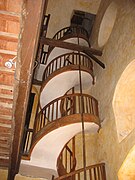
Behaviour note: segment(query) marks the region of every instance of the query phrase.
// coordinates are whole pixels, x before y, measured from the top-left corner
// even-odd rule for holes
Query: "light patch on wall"
[[[35,96],[32,110],[30,122],[29,128],[33,128],[36,115],[36,111],[38,104],[39,93],[40,89],[36,86],[37,87],[33,86],[32,87],[32,91],[30,92],[35,93]]]
[[[135,60],[128,65],[122,74],[117,84],[114,95],[113,102],[113,106],[116,123],[118,136],[119,142],[123,140],[135,127]]]
[[[112,2],[109,6],[105,12],[102,20],[100,26],[98,39],[98,43],[99,47],[100,47],[104,46],[107,42],[111,34],[112,30],[113,29],[116,18],[117,12],[117,7],[116,3]]]
[[[123,163],[118,173],[118,179],[121,180],[134,180],[135,178],[135,144],[134,147],[131,149]]]

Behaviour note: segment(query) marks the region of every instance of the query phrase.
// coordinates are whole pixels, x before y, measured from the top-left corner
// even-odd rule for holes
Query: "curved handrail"
[[[105,163],[101,163],[99,164],[91,165],[86,167],[85,169],[83,168],[76,170],[75,171],[64,175],[60,177],[55,178],[55,180],[59,180],[72,179],[70,180],[74,179],[77,180],[81,179],[85,180],[84,176],[84,172],[86,172],[88,175],[88,179],[92,180],[96,180],[98,179],[102,180],[106,180],[106,174],[105,167]]]
[[[82,27],[76,26],[68,26],[70,27],[66,27],[58,31],[53,37],[53,39],[54,39],[58,40],[70,35],[74,36],[75,37],[79,37],[83,36],[84,38],[89,39],[88,33],[87,30]]]
[[[87,41],[89,47],[90,47],[89,36],[87,30],[82,27],[76,26],[71,26],[63,28],[56,33],[53,37],[53,39],[60,40],[64,40],[72,38],[81,38]],[[48,47],[48,51],[47,58],[46,58],[47,60],[49,56],[54,47],[50,46]]]
[[[58,158],[57,159],[57,171],[59,175],[60,176],[61,176],[65,174],[69,173],[75,170],[76,164],[75,149],[75,137],[74,137],[69,141],[68,141],[62,150]]]
[[[98,117],[98,101],[93,97],[89,95],[85,94],[75,93],[76,94],[71,94],[63,96],[60,97],[52,101],[45,106],[39,113],[36,118],[35,123],[34,136],[39,132],[46,126],[52,122],[61,118],[65,116],[67,116],[75,114],[81,114],[82,112],[84,113],[93,115]],[[60,108],[59,108],[62,101],[67,101],[65,100],[69,98],[73,99],[74,103],[74,107],[72,108],[70,108],[70,104],[68,104],[68,108],[72,109],[69,111],[65,111],[65,112],[63,115],[60,111]]]
[[[75,66],[80,65],[78,66],[82,66],[92,71],[90,72],[93,72],[93,64],[91,60],[87,55],[81,53],[77,53],[71,52],[73,53],[68,53],[61,55],[57,57],[48,64],[44,72],[43,76],[43,80],[45,80],[54,72],[64,67],[72,65]]]

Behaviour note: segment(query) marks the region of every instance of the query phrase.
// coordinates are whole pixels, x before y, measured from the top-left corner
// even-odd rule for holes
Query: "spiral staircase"
[[[72,180],[87,179],[96,180],[105,180],[105,167],[104,163],[86,167],[76,170],[77,159],[75,153],[75,136],[82,132],[85,136],[85,132],[92,133],[96,133],[100,127],[100,123],[98,111],[98,101],[89,94],[86,93],[88,88],[94,84],[93,64],[89,56],[83,53],[62,48],[49,46],[47,54],[44,51],[44,45],[39,45],[38,58],[44,61],[42,68],[38,67],[36,70],[40,78],[37,80],[40,82],[42,76],[42,80],[40,92],[39,103],[36,118],[31,129],[28,125],[25,129],[24,136],[24,142],[20,169],[20,173],[31,176],[30,171],[35,168],[41,168],[47,174],[46,179],[63,179]],[[66,27],[56,33],[53,39],[88,47],[90,46],[88,34],[86,30],[81,27],[75,26],[73,27]],[[46,36],[46,30],[44,27],[41,36]],[[29,174],[23,171],[29,168]],[[87,175],[84,177],[83,173],[87,171]],[[72,143],[72,148],[67,145]]]

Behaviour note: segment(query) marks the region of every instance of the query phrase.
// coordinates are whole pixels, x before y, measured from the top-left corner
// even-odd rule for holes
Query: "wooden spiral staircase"
[[[86,179],[95,180],[106,180],[105,171],[105,164],[101,163],[76,170],[76,166],[77,162],[75,151],[75,135],[82,131],[82,119],[83,117],[84,130],[84,134],[86,129],[93,132],[97,132],[100,127],[100,123],[98,111],[98,101],[93,97],[89,94],[84,93],[85,88],[87,88],[88,83],[91,87],[94,82],[93,68],[93,64],[91,58],[87,55],[81,52],[59,48],[53,46],[49,46],[47,54],[44,50],[44,44],[41,42],[39,42],[37,61],[38,64],[43,63],[45,67],[44,73],[42,71],[43,77],[41,86],[40,101],[37,111],[37,113],[32,129],[28,126],[25,127],[24,136],[24,143],[22,153],[23,162],[25,165],[25,160],[29,160],[26,165],[33,165],[36,161],[33,160],[36,153],[44,151],[45,156],[47,157],[51,151],[52,157],[49,157],[51,162],[57,171],[58,175],[54,177],[52,173],[52,179],[61,180],[59,179],[74,180]],[[86,30],[77,26],[72,27],[68,27],[64,28],[54,35],[53,39],[80,45],[84,42],[88,47],[90,46],[88,38],[88,35]],[[43,24],[41,32],[41,37],[45,37],[48,23],[50,16],[45,16],[43,19]],[[58,135],[63,133],[64,133],[65,138],[64,140]],[[46,169],[47,167],[47,159],[43,162]],[[47,146],[42,149],[43,143]],[[56,145],[58,147],[55,149]],[[57,138],[57,143],[56,140],[56,136]],[[66,128],[66,132],[64,132]],[[53,145],[53,147],[49,146]]]

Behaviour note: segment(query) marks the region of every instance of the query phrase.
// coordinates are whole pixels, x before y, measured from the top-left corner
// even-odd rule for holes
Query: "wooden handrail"
[[[83,35],[86,39],[90,39],[89,38],[87,30],[82,27],[76,26],[68,26],[70,27],[66,27],[58,31],[53,37],[53,39],[57,39],[55,40],[62,39],[64,37],[66,37],[68,35],[73,35],[78,37],[79,35]]]
[[[75,53],[71,52],[73,53],[68,53],[61,55],[57,57],[48,64],[44,72],[43,79],[44,80],[46,80],[51,74],[60,69],[64,67],[72,65],[73,66],[79,66],[84,67],[88,69],[92,72],[93,72],[93,64],[90,58],[87,56],[81,53]]]
[[[75,150],[75,137],[73,137],[64,147],[61,152],[57,160],[57,169],[59,176],[69,173],[75,170],[76,165]]]
[[[90,122],[96,122],[100,127],[100,123],[99,120],[96,120],[99,116],[98,111],[98,104],[97,100],[93,97],[89,95],[85,94],[76,93],[72,94],[65,95],[54,100],[49,103],[38,113],[34,123],[34,129],[28,129],[27,136],[29,136],[29,133],[32,133],[32,137],[31,135],[29,139],[28,137],[28,141],[25,142],[23,155],[28,156],[29,159],[30,154],[28,153],[31,153],[33,148],[38,140],[38,139],[43,132],[42,133],[43,128],[48,127],[50,127],[50,123],[53,123],[56,119],[57,121],[57,122],[65,117],[74,115],[81,114],[82,110],[82,106],[84,110],[83,113],[84,114],[89,115],[96,118],[95,119],[95,121],[92,117],[92,121],[90,118]],[[62,111],[60,108],[62,102],[64,102],[65,103],[67,99],[73,99],[73,103],[74,105],[71,109],[71,104],[68,104],[69,111],[65,110],[63,114]],[[64,103],[64,108],[66,108],[66,107]],[[83,100],[82,102],[82,98],[83,96]],[[83,103],[83,107],[82,105]]]
[[[83,174],[84,176],[84,171],[86,171],[88,179],[87,177],[87,180],[106,180],[105,165],[105,163],[99,163],[101,164],[97,164],[86,167],[86,169],[83,168],[76,170],[75,171],[62,176],[54,179],[57,180],[62,180],[70,178],[72,180],[72,176],[74,180],[85,180]]]
[[[98,104],[97,100],[93,97],[89,95],[85,94],[82,95],[83,97],[83,102],[82,101],[81,103],[82,98],[80,93],[76,93],[74,94],[66,95],[58,98],[54,100],[49,103],[39,112],[35,121],[35,124],[34,135],[36,134],[42,129],[50,123],[52,123],[51,122],[63,117],[64,116],[66,116],[74,114],[80,114],[82,110],[82,102],[83,104],[84,110],[84,112],[82,113],[91,114],[98,117]],[[71,111],[64,111],[67,113],[63,114],[60,111],[60,105],[62,101],[67,101],[65,100],[70,98],[73,99],[75,105],[73,110]],[[70,103],[69,106],[68,108],[70,108]]]

